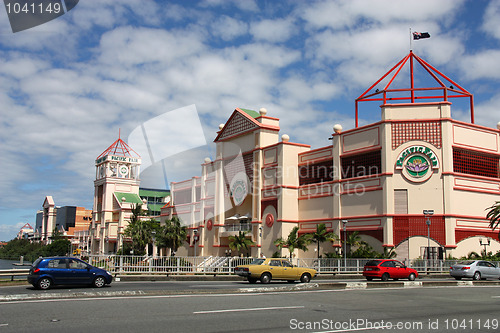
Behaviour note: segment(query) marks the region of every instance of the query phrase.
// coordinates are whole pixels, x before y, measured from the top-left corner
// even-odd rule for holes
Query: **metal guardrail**
[[[10,280],[13,281],[14,279],[14,277],[27,277],[29,273],[29,269],[12,269],[8,270],[0,270],[0,278],[4,277],[5,278],[11,277],[10,278]]]

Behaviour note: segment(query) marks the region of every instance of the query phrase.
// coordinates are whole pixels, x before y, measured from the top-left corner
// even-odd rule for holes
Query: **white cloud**
[[[500,56],[500,50],[490,49],[472,55],[468,55],[464,56],[460,59],[461,68],[464,73],[466,78],[475,80],[480,79],[500,79],[500,63],[498,60]]]
[[[204,0],[200,5],[203,7],[225,7],[234,6],[239,9],[243,11],[255,12],[259,10],[259,8],[257,4],[254,0]]]
[[[254,39],[259,40],[271,42],[284,42],[291,38],[296,31],[294,23],[290,18],[285,19],[270,19],[252,23],[250,27],[250,33],[253,35]]]
[[[219,37],[225,41],[229,41],[244,35],[248,32],[248,25],[247,23],[228,16],[224,15],[211,24],[211,33],[215,36]]]
[[[500,16],[500,2],[496,1],[490,1],[485,11],[483,19],[482,29],[489,34],[497,39],[500,39],[500,27],[498,19]]]
[[[457,9],[461,7],[464,1],[448,0],[437,1],[431,0],[410,1],[392,0],[381,0],[376,2],[369,0],[355,0],[347,1],[338,0],[334,1],[319,1],[312,4],[305,5],[297,12],[312,28],[317,29],[328,27],[335,30],[355,27],[363,24],[368,25],[374,25],[387,24],[393,22],[417,22],[423,20],[433,20],[437,19],[442,20],[454,13]]]

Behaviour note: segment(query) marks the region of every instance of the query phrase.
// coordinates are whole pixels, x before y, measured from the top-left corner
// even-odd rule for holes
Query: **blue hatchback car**
[[[45,258],[39,258],[33,263],[28,276],[28,282],[36,288],[45,290],[50,288],[54,285],[91,285],[95,287],[100,288],[112,282],[112,275],[108,271],[93,266],[79,259],[70,257],[49,257]]]

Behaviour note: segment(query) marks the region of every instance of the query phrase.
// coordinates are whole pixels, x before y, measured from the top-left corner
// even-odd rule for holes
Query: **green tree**
[[[229,246],[233,251],[235,250],[239,252],[239,253],[243,253],[242,249],[243,250],[245,250],[248,258],[249,254],[249,250],[251,246],[255,244],[252,240],[246,237],[247,232],[245,231],[239,231],[239,234],[236,236],[230,236],[228,237],[229,241]]]
[[[0,259],[19,259],[20,256],[22,256],[27,260],[32,261],[43,254],[42,250],[45,246],[40,243],[34,241],[33,243],[26,239],[19,239],[15,238],[8,242],[4,247],[0,248]]]
[[[179,217],[175,216],[170,220],[166,220],[164,226],[160,226],[158,230],[157,237],[157,246],[161,248],[167,248],[171,249],[172,253],[177,252],[178,248],[187,240],[187,226],[182,226]]]
[[[57,238],[57,239],[53,241],[49,244],[43,248],[43,256],[59,256],[70,255],[70,249],[71,243],[69,240],[61,238]]]
[[[381,253],[379,257],[381,258],[388,259],[394,258],[398,255],[397,254],[393,248],[384,247],[383,253]]]
[[[499,226],[500,222],[500,201],[496,201],[495,204],[488,208],[489,210],[486,216],[490,221],[489,227],[495,230],[495,228]]]
[[[311,234],[311,241],[317,244],[317,255],[319,259],[320,253],[320,244],[327,241],[333,241],[338,239],[338,236],[333,232],[328,232],[325,224],[321,223],[316,226],[316,230],[315,232]]]
[[[351,257],[352,248],[355,247],[361,246],[362,244],[366,244],[361,238],[358,231],[354,231],[354,232],[349,233],[348,232],[347,237],[344,241],[346,245],[346,250],[347,256]]]
[[[309,245],[311,241],[311,234],[305,234],[298,236],[299,227],[295,226],[291,231],[286,240],[281,237],[275,240],[274,243],[280,250],[284,247],[288,248],[290,254],[290,258],[292,258],[292,254],[296,248],[297,249],[304,251],[304,252],[308,250],[307,245]]]
[[[134,254],[140,255],[144,255],[146,252],[146,246],[153,242],[152,232],[158,230],[158,224],[156,220],[152,219],[145,220],[140,218],[142,211],[141,206],[137,205],[132,208],[132,216],[130,217],[130,221],[128,225],[124,230],[124,234],[132,239],[132,249],[134,250]]]

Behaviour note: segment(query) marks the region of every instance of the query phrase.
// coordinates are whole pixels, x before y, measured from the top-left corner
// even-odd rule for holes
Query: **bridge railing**
[[[133,256],[111,255],[94,255],[84,259],[93,265],[107,270],[114,274],[164,274],[168,275],[173,274],[232,274],[236,266],[250,263],[255,258],[203,256],[194,257],[182,256]],[[316,269],[319,274],[361,274],[364,266],[371,258],[349,258],[345,260],[341,258],[292,258],[292,263],[300,267],[307,267]],[[406,264],[415,269],[421,274],[432,273],[448,273],[449,267],[462,260],[427,260],[416,259]],[[25,276],[29,273],[27,269],[0,269],[0,278],[12,278]],[[498,267],[500,262],[492,262]]]
[[[107,255],[97,255],[88,257],[88,262],[95,266],[104,268],[115,274],[190,274],[194,273],[201,274],[233,274],[235,266],[249,264],[254,258],[202,256],[192,257],[175,256],[171,257],[155,256],[129,256]],[[292,258],[292,263],[300,267],[307,267],[316,269],[321,274],[358,274],[362,273],[364,265],[374,258],[347,258],[344,262],[344,258]],[[462,260],[428,260],[430,261],[416,259],[406,264],[415,269],[420,273],[447,273],[451,265],[455,264]],[[499,266],[499,262],[493,262],[495,265]]]

